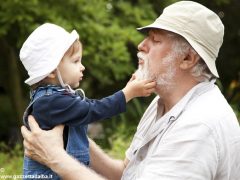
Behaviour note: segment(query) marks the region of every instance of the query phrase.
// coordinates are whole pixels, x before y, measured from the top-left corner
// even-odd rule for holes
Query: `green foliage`
[[[110,143],[111,147],[110,149],[105,149],[105,150],[110,156],[118,159],[122,159],[122,161],[125,157],[125,153],[130,144],[132,139],[132,134],[131,136],[127,135],[130,132],[126,133],[126,132],[129,128],[129,126],[123,123],[121,123],[118,127],[117,131],[109,138]]]
[[[150,102],[154,97],[155,96],[152,96],[148,98],[138,98],[134,99],[130,102],[127,105],[127,111],[124,113],[118,116],[116,116],[110,119],[108,119],[102,122],[103,128],[104,133],[100,136],[94,139],[100,146],[109,151],[119,152],[120,156],[124,155],[123,153],[126,149],[129,144],[130,141],[136,131],[137,126],[145,110]],[[118,154],[114,154],[115,158]]]
[[[0,142],[2,139],[3,141],[5,137],[6,139],[6,136],[9,130],[9,126],[13,127],[16,122],[15,122],[12,114],[11,111],[8,110],[11,109],[11,105],[10,100],[8,97],[0,95],[0,118],[1,116],[0,121],[0,130],[1,128],[0,135]],[[8,120],[7,124],[4,120],[3,122],[3,117],[7,119]]]
[[[20,175],[22,174],[23,156],[22,146],[18,144],[12,149],[11,149],[3,143],[0,143],[0,178],[2,174],[3,175]]]
[[[137,53],[135,49],[132,53],[128,48],[129,44],[133,44],[134,47],[140,41],[141,35],[134,29],[138,26],[145,24],[151,18],[153,18],[154,14],[149,4],[145,4],[146,13],[137,7],[133,7],[128,1],[105,1],[92,0],[88,1],[84,0],[66,1],[61,0],[57,1],[51,0],[48,1],[44,0],[12,1],[8,0],[0,4],[0,21],[1,27],[0,38],[3,37],[8,39],[10,43],[18,49],[20,48],[22,43],[34,28],[45,22],[52,22],[64,27],[65,28],[70,31],[74,28],[79,32],[84,48],[83,55],[83,62],[86,67],[86,78],[84,88],[89,91],[90,97],[100,91],[104,91],[107,86],[116,86],[116,81],[126,81],[134,69],[132,55]],[[93,92],[92,87],[97,83],[99,85]],[[118,17],[119,13],[126,21]],[[121,84],[115,88],[123,87]],[[23,77],[26,78],[26,72]],[[71,9],[68,11],[65,9]]]
[[[153,11],[150,11],[150,4],[147,7],[149,13],[142,12],[136,7],[131,6],[129,2],[125,1],[114,2],[105,0],[101,1],[95,0],[71,0],[67,1],[61,0],[30,0],[26,1],[18,0],[6,0],[0,4],[0,23],[1,27],[0,34],[0,46],[2,40],[14,51],[14,55],[18,61],[19,50],[22,44],[27,37],[36,27],[45,22],[50,22],[55,23],[70,31],[75,28],[79,33],[84,48],[83,53],[83,63],[86,68],[84,75],[86,77],[81,85],[86,92],[86,95],[91,98],[97,98],[102,97],[124,87],[126,83],[136,67],[133,66],[137,64],[136,51],[135,47],[142,37],[135,29],[135,24],[139,26],[141,19],[149,19],[149,15],[154,15]],[[2,87],[5,96],[13,97],[8,90],[9,86],[8,79],[3,77],[12,76],[7,69],[9,58],[7,52],[0,57],[1,66],[0,77],[0,91]],[[27,74],[23,68],[19,60],[17,63],[21,73],[13,77],[20,78],[21,83],[27,78]],[[28,88],[22,83],[23,94],[23,98],[28,102]],[[4,119],[3,123],[7,128],[9,120],[8,117],[3,115],[0,119]],[[124,15],[129,21],[129,22],[123,20],[116,15],[117,11]],[[15,113],[10,107],[8,111],[14,114]],[[135,10],[132,13],[131,7]],[[132,22],[136,23],[129,26]],[[11,103],[14,103],[11,97]]]
[[[0,3],[0,46],[3,47],[2,40],[6,41],[8,46],[12,48],[16,59],[18,59],[19,50],[22,44],[27,37],[36,27],[45,22],[50,22],[55,23],[70,31],[75,28],[80,34],[80,39],[83,44],[83,63],[86,68],[83,83],[81,83],[82,88],[86,91],[86,95],[91,98],[97,98],[105,96],[119,89],[123,88],[137,65],[136,47],[143,37],[135,28],[149,24],[161,13],[164,7],[179,0],[80,0],[5,0]],[[217,64],[220,74],[220,80],[218,83],[240,120],[240,104],[239,87],[240,79],[239,75],[240,63],[239,59],[240,35],[239,24],[235,21],[240,18],[239,10],[240,6],[239,0],[196,0],[214,10],[222,19],[225,26],[225,35],[223,47],[221,49]],[[125,151],[130,143],[139,121],[143,113],[153,96],[149,98],[140,98],[132,100],[127,106],[127,112],[110,120],[103,121],[104,131],[103,139],[96,139],[99,144],[112,156],[123,159],[125,155]],[[14,117],[15,110],[12,105],[14,103],[9,93],[11,87],[7,87],[10,76],[15,76],[21,79],[24,99],[28,99],[28,91],[27,86],[22,83],[27,78],[27,74],[18,60],[20,73],[10,74],[7,69],[9,60],[7,55],[2,53],[0,59],[0,130],[0,140],[7,139],[6,134],[10,131],[9,129],[16,124]],[[12,149],[2,143],[0,146],[0,170],[4,167],[4,174],[13,175],[22,173],[23,154],[21,146],[18,145]]]

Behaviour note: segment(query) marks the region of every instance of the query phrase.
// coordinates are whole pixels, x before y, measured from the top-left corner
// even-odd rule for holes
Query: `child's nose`
[[[81,63],[80,70],[83,71],[85,70],[85,65],[84,67]]]

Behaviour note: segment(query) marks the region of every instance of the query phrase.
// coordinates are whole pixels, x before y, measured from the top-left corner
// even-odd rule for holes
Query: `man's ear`
[[[180,68],[183,70],[191,69],[191,68],[195,66],[195,65],[200,59],[199,55],[191,50],[189,50],[189,51],[185,56],[180,63]]]

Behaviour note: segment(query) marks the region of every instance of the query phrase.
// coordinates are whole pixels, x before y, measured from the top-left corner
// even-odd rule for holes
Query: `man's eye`
[[[161,40],[156,38],[153,38],[153,41],[156,42],[161,42]]]

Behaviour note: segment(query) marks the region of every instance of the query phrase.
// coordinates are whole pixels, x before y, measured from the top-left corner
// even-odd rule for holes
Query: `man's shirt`
[[[190,90],[170,111],[163,115],[163,105],[160,98],[156,97],[152,102],[144,114],[138,126],[137,131],[129,148],[126,152],[126,156],[129,161],[121,179],[126,180],[134,179],[140,180],[184,180],[188,179],[197,180],[240,180],[240,128],[236,117],[233,111],[216,85],[212,82],[204,82],[197,85]]]

